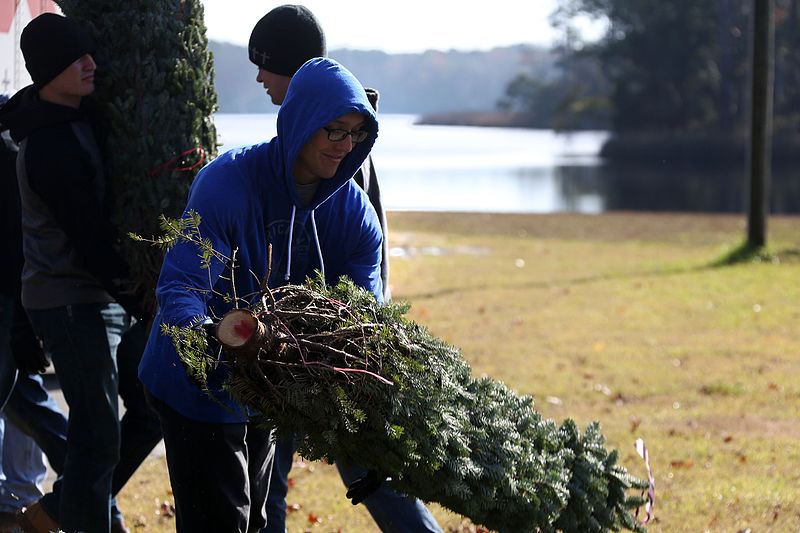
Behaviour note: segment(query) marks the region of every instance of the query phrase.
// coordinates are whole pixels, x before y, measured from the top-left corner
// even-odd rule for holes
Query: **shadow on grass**
[[[716,268],[736,265],[746,263],[767,263],[776,264],[800,261],[800,249],[792,248],[776,251],[771,250],[765,247],[753,246],[749,244],[745,241],[733,248],[718,259],[709,264],[709,268]]]
[[[753,262],[760,263],[769,263],[773,262],[774,256],[765,247],[751,245],[745,241],[736,246],[727,252],[721,257],[710,264],[710,268],[715,268]]]
[[[707,266],[693,268],[689,267],[668,267],[663,269],[634,271],[615,274],[604,274],[566,279],[553,279],[512,284],[492,283],[486,283],[478,285],[449,287],[423,293],[404,295],[403,300],[412,301],[426,299],[432,299],[453,294],[494,289],[546,289],[555,286],[572,286],[589,284],[597,282],[626,279],[638,277],[651,277],[675,275],[710,268]]]
[[[800,248],[789,248],[774,252],[762,247],[750,247],[746,242],[736,246],[718,258],[709,263],[692,267],[684,267],[666,266],[662,269],[644,270],[613,274],[600,274],[592,276],[578,277],[570,279],[538,281],[512,285],[517,288],[547,288],[556,285],[580,285],[603,281],[626,279],[637,277],[651,277],[670,276],[716,269],[745,263],[764,264],[800,263]],[[485,283],[480,285],[443,288],[433,291],[409,295],[405,295],[405,299],[412,301],[419,299],[430,299],[462,292],[513,287],[509,284]]]

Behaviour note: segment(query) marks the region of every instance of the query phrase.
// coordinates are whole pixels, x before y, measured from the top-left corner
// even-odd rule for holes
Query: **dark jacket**
[[[16,172],[17,147],[10,137],[9,132],[0,126],[2,137],[0,141],[0,207],[2,215],[0,230],[0,250],[4,250],[4,260],[0,261],[0,293],[9,300],[13,300],[12,321],[8,324],[11,350],[15,364],[10,366],[7,361],[0,362],[0,406],[11,391],[7,389],[8,383],[13,383],[13,372],[16,367],[28,372],[40,372],[49,364],[27,318],[20,299],[20,281],[23,262],[20,203]]]
[[[15,170],[17,150],[10,138],[0,140],[0,206],[2,217],[0,224],[0,248],[4,257],[0,264],[0,294],[13,299],[18,298],[20,289],[20,276],[23,261],[20,222],[20,215],[19,196]]]
[[[20,152],[17,158],[17,174],[22,205],[23,252],[25,259],[22,278],[22,296],[25,307],[37,309],[80,303],[100,303],[115,299],[133,314],[141,318],[143,314],[134,298],[121,292],[120,284],[128,275],[128,267],[114,248],[116,237],[109,215],[110,201],[99,149],[87,106],[76,109],[41,100],[33,87],[29,86],[17,93],[0,110],[0,123],[10,128],[12,138],[19,143]]]
[[[371,204],[375,210],[378,216],[383,236],[383,242],[381,266],[381,277],[383,288],[384,299],[388,301],[391,297],[391,293],[389,283],[389,259],[388,236],[388,228],[385,211],[382,205],[380,189],[371,154],[354,176],[354,180],[367,194]],[[378,112],[379,94],[377,90],[370,88],[366,88],[367,97],[374,110]]]

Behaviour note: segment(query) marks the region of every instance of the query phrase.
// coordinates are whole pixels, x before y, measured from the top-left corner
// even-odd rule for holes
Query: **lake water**
[[[373,154],[385,208],[392,210],[456,211],[535,213],[570,212],[595,213],[612,210],[743,212],[747,203],[745,171],[704,169],[695,171],[671,168],[662,162],[646,167],[610,168],[596,155],[608,134],[604,132],[582,132],[570,134],[557,134],[549,130],[414,125],[416,115],[380,115],[381,130]],[[217,114],[215,118],[222,150],[271,138],[275,135],[276,114]],[[800,213],[800,183],[797,172],[777,169],[772,177],[772,213]]]
[[[595,155],[606,134],[594,132],[566,136],[543,130],[414,125],[415,115],[389,115],[380,116],[380,132],[373,154],[385,208],[392,210],[518,212],[543,212],[566,211],[597,212],[603,210],[602,199],[594,193],[564,195],[566,185],[558,167],[565,165],[597,166],[598,161]],[[218,114],[215,119],[222,150],[239,145],[254,143],[274,136],[276,115]]]

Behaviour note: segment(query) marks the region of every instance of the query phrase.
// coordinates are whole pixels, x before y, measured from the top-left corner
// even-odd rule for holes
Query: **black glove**
[[[360,503],[380,488],[382,484],[387,478],[374,470],[369,470],[364,476],[356,480],[348,486],[346,497],[351,500],[352,505],[356,505]]]
[[[21,373],[34,374],[38,373],[43,374],[50,365],[50,363],[43,349],[30,324],[24,311],[20,308],[14,315],[14,319],[11,327],[10,336],[10,340],[12,355],[17,367]]]

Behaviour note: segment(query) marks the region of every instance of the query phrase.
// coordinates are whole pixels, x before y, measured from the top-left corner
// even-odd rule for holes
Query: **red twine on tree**
[[[160,175],[165,171],[191,171],[202,165],[205,161],[206,152],[202,147],[196,147],[186,151],[151,169],[147,174],[151,177],[156,177]],[[189,166],[178,167],[176,165],[183,161],[185,157],[195,152],[199,154],[198,161]]]
[[[655,497],[654,477],[653,477],[649,460],[649,454],[643,439],[638,438],[635,443],[635,447],[637,452],[644,461],[648,477],[649,486],[647,492],[648,500],[645,505],[645,516],[641,523],[646,524],[650,522],[653,517],[653,512]],[[637,507],[636,514],[636,518],[638,518],[639,510]]]

